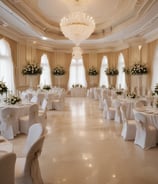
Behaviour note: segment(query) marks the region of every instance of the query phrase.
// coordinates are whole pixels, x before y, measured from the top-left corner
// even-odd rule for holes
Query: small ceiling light
[[[47,37],[42,36],[42,40],[47,40]]]

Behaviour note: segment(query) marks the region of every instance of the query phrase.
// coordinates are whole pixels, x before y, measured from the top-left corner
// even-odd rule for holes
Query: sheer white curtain
[[[40,76],[40,85],[41,89],[44,85],[48,85],[52,86],[51,76],[51,72],[49,63],[48,58],[46,54],[44,54],[41,56],[41,60],[42,74]]]
[[[125,66],[124,58],[122,53],[119,54],[118,63],[118,69],[119,73],[117,77],[117,82],[116,87],[118,88],[122,87],[120,88],[126,89],[127,87],[126,81],[125,78],[125,72],[123,72],[123,69]]]
[[[83,60],[81,59],[72,59],[71,62],[69,71],[69,75],[68,88],[69,89],[71,88],[73,84],[80,84],[84,86],[85,87],[87,87],[87,84],[85,72],[85,68],[83,64]]]
[[[102,62],[100,70],[100,77],[99,86],[104,86],[108,87],[109,85],[108,78],[106,74],[105,75],[105,71],[108,67],[108,60],[107,56],[104,56],[102,60]]]
[[[14,70],[12,58],[11,53],[11,49],[9,43],[4,39],[0,39],[0,80],[4,82],[5,82],[5,83],[8,88],[8,90],[14,93],[15,93],[15,89],[14,76]]]
[[[153,68],[152,80],[151,85],[151,89],[154,90],[157,83],[158,83],[158,79],[157,75],[158,71],[158,44],[155,51],[155,52],[153,64],[152,66]]]

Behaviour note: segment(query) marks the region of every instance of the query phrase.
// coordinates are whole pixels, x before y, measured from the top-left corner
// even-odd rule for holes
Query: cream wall
[[[15,79],[16,87],[19,89],[24,89],[28,87],[29,85],[29,80],[27,76],[22,75],[21,71],[24,66],[27,62],[36,62],[40,63],[40,59],[42,55],[43,54],[47,54],[50,64],[52,70],[56,65],[60,65],[63,66],[66,71],[66,74],[62,77],[61,81],[60,86],[65,88],[66,90],[69,76],[69,68],[71,61],[71,54],[60,52],[50,52],[42,50],[36,49],[36,45],[29,45],[11,40],[7,38],[6,38],[10,44],[11,45],[13,60],[15,68]],[[140,61],[140,59],[142,63],[147,63],[150,73],[143,77],[142,83],[141,85],[146,88],[150,86],[152,74],[152,67],[151,67],[153,60],[154,52],[155,48],[158,43],[158,41],[156,40],[152,42],[147,44],[141,45],[143,46],[140,54],[140,51],[139,53],[138,45],[129,47],[128,49],[122,50],[116,52],[98,53],[93,52],[89,53],[83,54],[83,58],[84,64],[86,71],[86,75],[88,86],[89,87],[94,86],[98,86],[99,82],[99,75],[96,76],[93,80],[93,84],[92,84],[90,76],[87,75],[89,67],[94,66],[95,66],[98,71],[100,70],[101,62],[104,55],[108,57],[109,62],[109,66],[117,66],[118,57],[120,52],[124,55],[125,61],[127,67],[132,65],[132,64]],[[131,76],[127,76],[127,80],[129,89],[131,88],[133,90],[137,85],[137,81],[136,77]],[[53,85],[58,85],[57,77],[53,75],[51,75]],[[37,86],[39,82],[39,76],[34,82],[34,86]],[[1,39],[4,35],[0,35]]]

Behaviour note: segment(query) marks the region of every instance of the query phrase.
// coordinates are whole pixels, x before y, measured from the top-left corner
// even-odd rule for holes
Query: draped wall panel
[[[66,73],[62,82],[62,86],[67,89],[67,84],[69,76],[69,68],[71,61],[72,57],[71,53],[58,52],[54,51],[46,51],[41,49],[36,49],[36,45],[30,45],[26,43],[22,42],[16,42],[8,38],[6,38],[8,41],[10,45],[12,52],[13,60],[14,64],[15,76],[16,87],[19,89],[23,89],[28,87],[29,83],[26,76],[23,76],[21,72],[23,67],[28,61],[31,62],[36,62],[40,63],[40,59],[43,53],[47,54],[50,64],[51,69],[53,69],[56,65],[60,65],[63,66],[66,71]],[[142,83],[143,86],[150,87],[151,83],[152,73],[152,68],[151,66],[153,62],[153,59],[156,45],[158,41],[156,40],[150,43],[143,44],[142,47],[141,54],[138,48],[138,45],[134,46],[131,46],[127,49],[112,52],[96,53],[97,52],[85,53],[83,55],[83,60],[86,72],[87,83],[89,84],[90,80],[88,75],[87,72],[90,66],[95,66],[98,71],[99,71],[102,59],[105,54],[108,58],[109,63],[109,67],[117,67],[119,53],[122,52],[122,53],[124,57],[126,66],[130,66],[135,63],[139,62],[141,60],[142,63],[147,63],[150,72]],[[136,79],[132,76],[127,80],[127,84],[130,86],[131,85],[132,90],[135,88],[136,84]],[[56,84],[56,80],[54,76],[52,74],[52,80],[53,84]],[[99,74],[97,77],[96,76],[97,80],[98,86],[99,84]],[[4,36],[0,35],[0,38]]]

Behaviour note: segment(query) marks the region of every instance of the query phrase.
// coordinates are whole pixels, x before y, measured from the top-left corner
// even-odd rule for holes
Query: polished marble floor
[[[87,98],[78,98],[66,97],[65,102],[65,106],[63,111],[48,111],[48,120],[47,124],[48,134],[45,140],[43,150],[40,159],[40,164],[42,176],[45,184],[158,184],[158,147],[146,151],[135,145],[131,142],[124,141],[120,135],[122,125],[103,119],[102,112],[98,107],[98,101]],[[18,136],[14,141],[15,152],[20,153],[25,137],[23,136]]]

